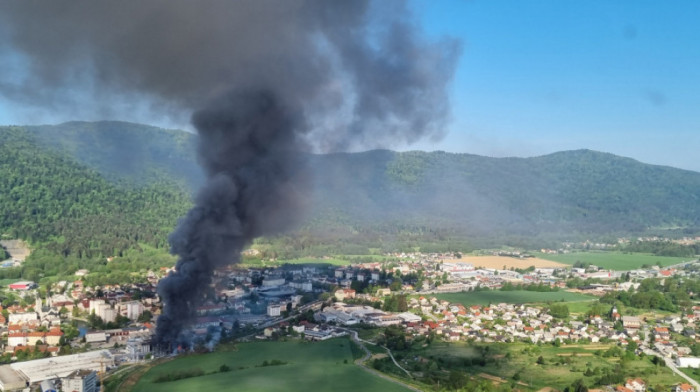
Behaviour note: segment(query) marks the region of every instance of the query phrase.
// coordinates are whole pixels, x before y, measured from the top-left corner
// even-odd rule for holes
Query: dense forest
[[[34,137],[21,128],[0,128],[0,207],[0,229],[3,237],[25,239],[35,247],[40,247],[60,256],[92,259],[119,256],[129,249],[138,248],[141,243],[158,248],[168,248],[167,238],[178,218],[186,212],[190,204],[190,194],[167,177],[142,185],[121,181],[109,181],[93,169],[76,162],[71,156],[40,147]]]
[[[679,236],[700,233],[700,173],[646,164],[613,155],[586,150],[563,152],[535,158],[490,158],[467,154],[377,151],[303,156],[315,184],[307,190],[308,208],[296,231],[275,237],[258,239],[255,245],[272,257],[322,256],[329,254],[367,254],[372,250],[470,251],[475,248],[508,245],[532,248],[557,246],[563,240],[590,239],[613,239],[617,236],[644,234]],[[164,253],[168,248],[167,238],[177,220],[189,209],[191,197],[203,179],[195,157],[196,134],[122,122],[72,122],[54,126],[0,127],[0,233],[5,237],[28,240],[36,251],[32,259],[55,257],[71,260],[72,269],[86,261],[142,253],[144,247]],[[694,251],[662,244],[648,251],[660,254]]]

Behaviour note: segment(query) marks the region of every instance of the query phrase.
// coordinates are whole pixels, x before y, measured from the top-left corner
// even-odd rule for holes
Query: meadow
[[[603,268],[613,270],[629,270],[641,268],[645,264],[651,266],[656,265],[667,266],[681,263],[691,261],[693,258],[668,257],[656,256],[649,254],[597,251],[579,252],[564,254],[536,254],[540,258],[571,265],[577,262],[588,263]]]
[[[445,300],[454,303],[460,303],[466,306],[471,305],[482,305],[504,303],[524,304],[525,303],[541,303],[561,301],[568,302],[592,301],[597,297],[564,291],[548,292],[539,292],[522,290],[506,291],[492,290],[490,291],[477,291],[453,293],[444,293],[431,295],[441,300]]]
[[[151,368],[134,387],[133,392],[189,391],[206,390],[276,391],[303,392],[311,390],[328,390],[354,392],[359,390],[390,392],[407,391],[404,387],[381,378],[354,364],[351,342],[346,338],[317,342],[301,342],[303,341],[239,343],[234,346],[224,345],[212,353],[187,355]],[[175,374],[193,369],[201,369],[205,375],[168,382],[155,382],[158,378],[168,374]],[[271,366],[261,366],[266,362],[278,361],[282,364]],[[231,370],[224,372],[220,372],[222,365],[226,365]]]
[[[518,382],[521,390],[539,390],[546,387],[551,387],[561,390],[570,385],[577,379],[582,379],[587,386],[592,387],[605,371],[614,371],[621,362],[619,357],[604,357],[599,354],[613,345],[563,345],[559,347],[521,343],[478,345],[471,345],[467,343],[449,343],[439,342],[411,353],[412,357],[442,359],[442,363],[451,363],[476,377],[491,379],[496,383],[511,383]],[[625,361],[618,370],[624,377],[640,376],[651,386],[663,385],[669,387],[681,381],[670,369],[653,364],[650,357],[636,357],[631,361]],[[474,362],[470,367],[461,365],[464,359],[477,359],[482,357],[489,358],[483,366]],[[405,362],[405,366],[410,366],[410,359]]]
[[[277,267],[286,264],[305,264],[323,266],[329,265],[338,266],[346,266],[351,264],[351,261],[338,258],[320,258],[304,257],[306,258],[290,259],[279,259],[274,261],[255,259],[244,259],[241,264],[244,267],[254,268],[255,267]]]
[[[345,266],[361,263],[378,262],[388,261],[390,257],[382,255],[335,255],[337,256],[319,257],[305,257],[290,259],[278,259],[273,261],[256,259],[245,259],[242,264],[246,266],[256,267],[265,266],[279,266],[285,264],[309,264],[322,265]]]

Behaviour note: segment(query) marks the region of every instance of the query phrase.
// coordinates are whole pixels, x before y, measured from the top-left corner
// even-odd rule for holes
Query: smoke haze
[[[238,261],[240,251],[256,237],[281,231],[293,224],[302,208],[308,183],[299,152],[336,151],[406,145],[426,137],[439,138],[448,115],[447,83],[451,80],[460,50],[456,40],[428,40],[421,34],[404,2],[293,0],[276,1],[156,0],[134,2],[50,1],[4,1],[0,7],[0,96],[43,111],[68,111],[77,115],[129,118],[129,113],[143,110],[178,120],[189,117],[200,136],[199,157],[208,179],[196,197],[194,208],[182,220],[171,237],[172,251],[179,256],[176,271],[161,281],[158,290],[165,306],[156,331],[161,344],[177,343],[210,285],[213,269]]]

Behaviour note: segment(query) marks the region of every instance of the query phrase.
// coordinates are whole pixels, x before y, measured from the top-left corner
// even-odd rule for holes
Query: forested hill
[[[389,220],[397,222],[431,222],[473,235],[514,235],[533,236],[545,234],[605,234],[642,233],[652,229],[685,228],[694,232],[700,223],[700,173],[642,163],[628,158],[587,150],[577,150],[530,158],[491,158],[467,154],[375,151],[357,154],[338,154],[313,157],[318,171],[317,203],[326,210],[325,216],[332,216],[331,210],[349,220]]]
[[[558,239],[606,235],[639,234],[671,229],[696,233],[700,224],[700,173],[644,164],[634,160],[588,150],[568,151],[535,158],[491,158],[467,154],[377,151],[308,156],[307,160],[315,175],[315,186],[309,193],[311,210],[290,242],[296,246],[355,242],[372,247],[393,242],[435,242],[477,238],[492,238],[494,243],[507,242],[509,238]],[[44,244],[57,253],[83,257],[107,256],[144,243],[165,248],[168,234],[190,205],[190,195],[202,179],[195,157],[195,134],[121,122],[73,122],[54,126],[26,127],[0,127],[0,233]]]
[[[138,248],[140,243],[167,249],[167,238],[178,218],[186,212],[190,204],[189,193],[168,176],[153,179],[147,184],[135,184],[125,179],[106,180],[97,170],[80,163],[72,155],[44,147],[31,132],[19,127],[0,127],[0,234],[5,238],[18,238],[30,241],[34,245],[58,255],[80,258],[101,258],[120,255],[127,249]],[[94,156],[100,156],[101,151],[93,151]]]
[[[76,121],[55,125],[25,127],[39,145],[49,148],[72,157],[86,166],[95,169],[108,179],[124,179],[141,184],[147,184],[165,178],[181,180],[184,185],[190,189],[198,187],[201,183],[201,172],[196,163],[194,145],[197,139],[194,134],[177,130],[168,130],[141,124],[113,121],[91,122],[80,122]]]

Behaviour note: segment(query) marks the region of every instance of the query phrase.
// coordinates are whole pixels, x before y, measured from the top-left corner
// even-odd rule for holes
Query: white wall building
[[[286,280],[284,278],[280,277],[267,277],[263,280],[262,285],[264,287],[277,287],[285,284]]]
[[[103,331],[95,331],[93,332],[89,332],[85,334],[86,343],[97,343],[106,342],[107,338],[106,333]]]
[[[132,320],[137,320],[139,316],[143,313],[144,309],[143,305],[138,301],[132,301],[128,302],[119,304],[119,309],[120,307],[119,313],[124,316]]]
[[[60,380],[62,380],[62,390],[76,392],[98,392],[97,382],[98,380],[96,371],[86,370],[76,370]]]
[[[27,312],[25,313],[15,313],[9,314],[9,320],[8,320],[10,324],[16,324],[28,322],[38,320],[38,316],[36,312]]]
[[[88,313],[90,314],[94,313],[99,316],[97,308],[100,306],[105,304],[105,301],[100,299],[92,300],[90,300],[89,304]]]
[[[694,368],[700,368],[700,358],[698,357],[678,357],[676,361],[678,367],[683,368],[689,367]]]
[[[269,304],[267,308],[267,315],[271,317],[281,316],[281,306],[278,304]]]

